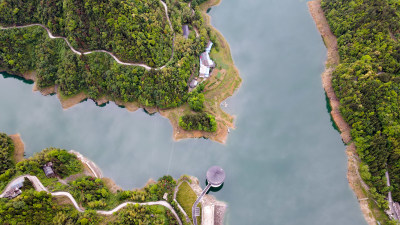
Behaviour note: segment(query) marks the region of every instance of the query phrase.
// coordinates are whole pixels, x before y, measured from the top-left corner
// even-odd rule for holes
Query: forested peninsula
[[[19,157],[24,151],[23,143],[19,135],[11,137],[4,133],[0,133],[0,224],[7,224],[136,224],[181,225],[190,224],[191,208],[197,198],[196,189],[201,189],[196,178],[187,176],[183,176],[177,181],[170,176],[164,176],[155,181],[150,180],[144,188],[131,190],[122,190],[110,179],[101,177],[101,172],[94,163],[90,162],[77,152],[54,148],[47,148],[27,159]],[[213,197],[207,195],[202,207],[212,204],[216,204],[225,207],[224,203],[216,201]],[[222,224],[222,220],[215,223]]]
[[[99,105],[112,101],[132,111],[143,108],[150,113],[158,112],[170,120],[174,128],[174,139],[193,137],[206,137],[222,143],[226,140],[229,127],[233,129],[233,118],[220,108],[220,103],[232,94],[239,87],[241,80],[231,58],[229,46],[220,33],[211,26],[206,10],[220,2],[216,0],[168,0],[164,1],[156,0],[139,1],[135,0],[54,0],[50,1],[38,0],[19,1],[4,0],[0,4],[0,70],[34,80],[36,88],[45,94],[57,93],[65,109],[87,98],[95,100]],[[210,77],[194,90],[189,91],[189,82],[199,76],[199,57],[210,41],[214,44],[210,56],[215,61],[216,67]],[[185,38],[182,29],[182,25],[188,25],[190,34]]]
[[[334,120],[342,132],[346,132],[347,126],[350,134],[342,134],[344,142],[349,145],[348,149],[349,163],[349,182],[359,198],[364,214],[369,224],[374,224],[378,221],[384,224],[396,224],[396,211],[393,205],[400,201],[400,145],[399,141],[400,133],[399,97],[400,75],[400,45],[398,41],[400,37],[400,5],[397,1],[375,0],[354,1],[322,0],[320,5],[329,25],[326,30],[320,23],[324,18],[313,16],[328,48],[328,54],[327,69],[322,79],[329,77],[328,81],[334,92],[334,96],[329,92],[324,81],[324,86],[333,109],[337,107],[341,117],[332,113]],[[335,44],[329,37],[329,27],[333,34]],[[351,169],[350,165],[357,165],[356,171]],[[338,54],[339,60],[334,60],[334,53]],[[364,211],[364,200],[369,211]],[[356,152],[352,153],[353,146],[355,146]],[[343,116],[345,123],[340,123]],[[360,176],[359,182],[355,177]]]

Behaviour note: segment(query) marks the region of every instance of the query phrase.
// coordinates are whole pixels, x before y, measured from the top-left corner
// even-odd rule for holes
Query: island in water
[[[241,79],[231,57],[229,46],[222,36],[210,23],[210,18],[206,13],[209,8],[218,4],[220,0],[187,0],[105,1],[100,2],[91,0],[81,1],[5,0],[0,3],[0,70],[35,82],[34,89],[45,95],[57,93],[64,110],[86,99],[92,99],[100,106],[112,101],[132,112],[142,107],[149,114],[158,112],[163,116],[169,119],[173,127],[175,140],[204,137],[225,144],[229,130],[234,127],[233,117],[222,110],[221,105],[240,85]]]
[[[76,151],[70,151],[54,148],[47,148],[27,159],[24,159],[24,145],[19,135],[7,135],[0,132],[0,224],[17,224],[21,223],[28,224],[59,224],[158,224],[162,225],[177,224],[192,224],[192,207],[202,191],[197,178],[184,175],[177,181],[170,176],[161,177],[157,181],[149,180],[144,188],[136,189],[129,191],[120,189],[111,179],[103,177],[100,169],[92,162]],[[198,205],[201,213],[196,219],[200,225],[204,220],[215,224],[223,224],[226,207],[225,203],[217,201],[213,196],[205,195]]]
[[[400,220],[400,172],[399,129],[400,119],[399,115],[400,101],[399,95],[400,89],[400,42],[399,6],[397,2],[381,0],[351,1],[329,0],[315,0],[308,3],[311,14],[328,50],[326,65],[326,69],[322,75],[323,85],[331,107],[331,116],[341,134],[343,141],[347,146],[348,164],[348,180],[359,201],[361,209],[366,220],[370,225],[381,224],[397,224]]]

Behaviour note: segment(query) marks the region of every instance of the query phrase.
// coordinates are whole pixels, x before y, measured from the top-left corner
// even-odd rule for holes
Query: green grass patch
[[[185,211],[191,220],[192,222],[192,207],[195,202],[197,198],[197,196],[196,194],[191,188],[187,182],[183,182],[179,187],[179,190],[178,190],[176,199]],[[198,224],[201,224],[201,218],[200,216],[196,219],[198,219]],[[202,205],[198,204],[198,208],[199,206],[201,211],[201,206]]]

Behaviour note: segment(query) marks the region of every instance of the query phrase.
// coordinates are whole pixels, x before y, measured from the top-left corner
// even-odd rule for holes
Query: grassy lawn
[[[179,190],[178,190],[176,199],[185,211],[191,220],[192,222],[192,207],[197,198],[197,196],[193,190],[191,188],[187,182],[183,182],[179,187]],[[198,224],[201,224],[201,216],[200,216],[196,219],[198,220]],[[201,207],[199,203],[198,206],[198,208],[199,206],[201,211]]]

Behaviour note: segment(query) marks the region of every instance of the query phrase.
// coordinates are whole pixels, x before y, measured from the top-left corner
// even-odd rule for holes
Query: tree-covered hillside
[[[188,90],[187,84],[190,77],[198,71],[198,56],[203,51],[208,40],[213,38],[210,28],[206,27],[198,7],[181,0],[174,0],[166,1],[173,30],[170,29],[163,7],[159,0],[147,0],[143,1],[131,0],[122,1],[106,0],[99,1],[88,0],[44,1],[35,0],[23,1],[5,0],[0,2],[0,20],[3,26],[21,25],[35,23],[42,23],[50,29],[54,34],[67,37],[69,41],[80,49],[105,49],[119,56],[121,60],[144,62],[149,65],[160,66],[168,61],[167,66],[161,70],[149,70],[136,66],[127,66],[119,64],[108,54],[97,52],[92,54],[80,56],[72,52],[64,40],[60,39],[50,39],[45,29],[38,26],[24,28],[0,30],[0,68],[14,74],[23,74],[32,71],[36,71],[37,85],[41,88],[57,85],[61,94],[67,97],[75,95],[84,91],[90,98],[95,99],[105,96],[125,102],[138,102],[142,105],[163,108],[175,107],[187,102]],[[191,31],[188,40],[182,36],[182,24],[189,24]],[[176,34],[173,57],[170,62],[173,35]]]
[[[165,193],[168,193],[168,202],[179,214],[180,218],[183,218],[172,198],[176,183],[171,176],[160,177],[158,181],[147,185],[143,188],[130,191],[123,191],[111,192],[103,179],[87,176],[82,171],[84,167],[75,155],[61,149],[51,148],[45,149],[31,157],[15,164],[12,155],[14,146],[10,138],[5,133],[0,133],[0,157],[2,161],[0,168],[0,193],[2,193],[7,185],[16,178],[23,175],[28,175],[36,176],[50,192],[65,191],[71,194],[76,200],[80,206],[84,207],[85,213],[78,212],[73,206],[71,202],[59,197],[55,197],[44,191],[39,192],[35,190],[33,185],[25,183],[21,189],[22,194],[12,199],[0,198],[0,224],[143,224],[174,225],[179,224],[171,211],[160,205],[148,206],[130,205],[117,211],[114,215],[104,216],[97,213],[94,209],[110,210],[125,202],[139,202],[162,201]],[[52,162],[52,166],[57,178],[47,178],[42,168],[47,162]]]
[[[341,113],[352,128],[351,134],[363,163],[360,168],[361,176],[372,187],[372,192],[376,191],[381,194],[386,195],[389,189],[386,185],[385,171],[388,170],[390,175],[394,201],[400,201],[400,69],[400,18],[400,5],[398,1],[390,0],[366,0],[362,1],[338,0],[322,0],[322,6],[331,28],[338,39],[338,45],[341,63],[336,69],[333,75],[333,84],[336,93],[341,103]],[[380,204],[384,202],[382,196],[378,198]]]
[[[23,25],[35,23],[43,24],[51,30],[54,35],[66,37],[74,47],[80,50],[92,50],[101,49],[111,51],[126,61],[137,62],[143,62],[151,66],[160,66],[164,64],[169,60],[172,53],[172,45],[173,33],[168,23],[164,9],[159,0],[134,1],[129,0],[24,0],[3,0],[0,4],[0,23],[4,26]]]
[[[13,167],[15,163],[13,159],[14,147],[14,145],[10,137],[3,133],[0,133],[0,174],[4,173],[7,170]]]

